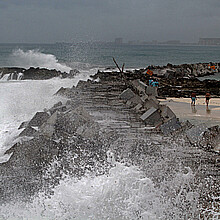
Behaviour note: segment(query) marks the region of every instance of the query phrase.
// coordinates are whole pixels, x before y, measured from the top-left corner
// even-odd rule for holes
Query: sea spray
[[[26,203],[18,202],[12,202],[0,206],[0,219],[34,219],[38,220],[42,219],[53,220],[75,219],[79,220],[96,219],[130,219],[142,219],[146,220],[167,219],[193,219],[197,218],[196,213],[196,200],[198,195],[192,190],[191,185],[195,176],[190,169],[186,167],[186,171],[181,171],[168,174],[168,179],[159,184],[155,184],[153,180],[148,177],[146,173],[141,170],[143,168],[127,163],[127,165],[120,162],[116,162],[114,155],[111,151],[107,151],[107,161],[106,166],[110,165],[108,171],[102,175],[94,175],[94,172],[87,171],[85,175],[78,178],[67,173],[63,174],[58,185],[51,185],[51,189],[50,193],[45,189],[35,195],[32,201]],[[54,176],[61,165],[59,160],[55,159],[48,168],[44,178],[50,178],[50,175]],[[71,157],[66,157],[66,163],[72,163]]]
[[[71,69],[71,68],[64,64],[59,63],[58,59],[52,54],[47,54],[43,53],[39,50],[29,50],[25,51],[21,49],[16,49],[18,50],[14,50],[10,57],[14,66],[19,67],[28,68],[33,67],[38,68],[36,67],[51,69],[55,69],[60,71],[69,73]]]
[[[77,220],[89,219],[158,219],[163,216],[163,207],[160,201],[160,194],[154,187],[154,185],[151,180],[145,177],[141,171],[136,167],[128,167],[116,162],[115,166],[110,170],[109,174],[98,176],[90,176],[88,175],[79,179],[68,177],[60,182],[60,183],[54,190],[54,194],[50,196],[41,193],[34,199],[32,203],[26,204],[8,204],[0,208],[1,213],[0,217],[4,219],[10,219],[14,217],[26,219],[79,219]],[[12,210],[8,212],[10,208]]]
[[[148,178],[140,171],[138,167],[133,166],[127,167],[120,163],[116,163],[115,167],[110,170],[109,174],[98,176],[85,176],[79,179],[68,177],[61,181],[59,185],[55,187],[53,195],[49,196],[43,193],[38,194],[31,203],[14,203],[8,204],[0,207],[1,219],[28,219],[58,219],[75,219],[79,220],[94,219],[146,219],[154,220],[159,219],[183,219],[184,215],[178,207],[176,203],[176,208],[170,200],[165,201],[162,192],[163,188],[156,188],[152,180]]]

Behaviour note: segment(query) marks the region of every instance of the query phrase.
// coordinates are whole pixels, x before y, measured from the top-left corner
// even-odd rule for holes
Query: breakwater
[[[128,167],[135,164],[149,178],[153,181],[155,188],[161,192],[160,198],[167,204],[167,209],[162,213],[158,212],[154,215],[168,219],[179,219],[211,216],[218,212],[218,183],[219,155],[212,151],[216,144],[204,138],[193,144],[186,132],[192,129],[193,125],[179,122],[174,113],[165,106],[161,106],[156,97],[156,89],[149,87],[145,88],[145,84],[137,79],[138,73],[98,72],[92,79],[85,82],[81,80],[76,87],[68,88],[62,88],[55,94],[64,96],[70,99],[65,103],[58,103],[50,109],[38,113],[29,121],[20,126],[21,131],[19,142],[5,153],[11,155],[10,160],[0,166],[1,178],[1,197],[3,201],[15,199],[24,200],[30,200],[38,191],[45,190],[48,195],[53,194],[53,190],[66,175],[80,178],[90,172],[98,176],[108,173],[114,166],[114,162],[124,162]],[[143,217],[144,213],[140,206],[135,214]],[[53,171],[48,173],[48,168],[55,163]],[[207,131],[214,135],[213,131],[206,128],[200,132]],[[207,150],[204,146],[215,144]],[[151,206],[146,206],[145,211],[149,211]],[[193,207],[190,211],[187,207]]]

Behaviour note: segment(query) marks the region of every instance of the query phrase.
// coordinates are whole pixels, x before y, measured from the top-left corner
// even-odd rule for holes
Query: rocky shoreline
[[[183,81],[177,80],[176,76],[172,77],[160,73],[159,68],[151,67],[155,74],[151,77],[146,74],[146,69],[119,73],[115,71],[102,72],[98,71],[97,75],[91,76],[92,80],[84,81],[79,81],[76,87],[68,88],[62,88],[55,94],[67,97],[69,100],[65,103],[59,102],[50,109],[38,113],[29,121],[23,123],[20,127],[21,131],[19,141],[5,153],[11,155],[10,161],[0,165],[1,181],[1,202],[17,198],[24,200],[29,199],[36,193],[44,189],[48,194],[52,193],[53,189],[65,175],[80,177],[89,171],[96,175],[100,175],[108,171],[113,164],[109,161],[108,153],[113,153],[116,161],[126,160],[128,163],[140,166],[147,175],[158,185],[169,183],[179,168],[179,164],[184,167],[188,167],[195,175],[195,182],[185,186],[187,190],[197,187],[198,209],[196,213],[189,213],[188,206],[193,206],[196,200],[185,201],[184,195],[179,194],[180,188],[172,189],[173,193],[168,195],[165,191],[163,196],[168,200],[173,200],[179,196],[186,202],[178,205],[188,217],[195,215],[205,217],[211,213],[199,212],[212,206],[217,210],[219,201],[212,198],[218,198],[219,188],[219,138],[220,130],[218,126],[210,128],[204,126],[195,126],[187,122],[183,123],[179,121],[174,112],[169,107],[160,104],[157,97],[174,95],[179,96],[189,95],[195,83],[201,89],[200,85],[194,75],[189,77],[192,84],[188,83],[184,75],[180,75]],[[148,81],[152,77],[160,83],[160,88],[148,86]],[[182,93],[173,92],[173,87],[182,82]],[[210,88],[211,93],[217,95],[219,91],[214,90],[214,82]],[[53,166],[54,161],[58,165],[54,166],[54,172],[48,172],[49,167]],[[165,85],[168,81],[170,86],[168,90]],[[176,66],[166,65],[170,68],[177,68]],[[146,158],[153,163],[145,163]],[[160,164],[164,164],[163,169],[159,168]],[[190,66],[182,66],[186,69],[190,69]],[[182,218],[187,217],[182,214]]]
[[[31,67],[27,69],[23,68],[15,67],[2,67],[4,68],[0,68],[0,79],[5,80],[45,80],[50,79],[55,77],[66,78],[71,78],[75,76],[75,75],[79,73],[79,71],[75,69],[70,71],[69,73],[59,71],[55,69],[51,70],[44,68],[37,68]]]
[[[211,63],[184,64],[178,65],[167,64],[166,66],[149,66],[143,69],[133,70],[129,70],[125,71],[125,76],[127,80],[132,79],[138,79],[147,84],[148,84],[149,79],[153,79],[159,83],[158,95],[162,97],[190,97],[191,93],[195,91],[197,95],[205,95],[208,90],[214,97],[220,97],[220,81],[212,80],[207,79],[202,81],[197,78],[199,77],[210,76],[220,72],[220,63],[215,63],[209,62]],[[6,67],[4,68],[0,68],[0,79],[5,80],[44,80],[49,79],[54,77],[67,78],[72,78],[80,73],[77,69],[72,70],[68,73],[55,70],[50,70],[43,68],[38,68],[30,67],[29,69],[14,67]],[[106,71],[102,72],[96,74],[96,77],[102,79],[102,78],[114,73],[117,75],[117,71],[109,71],[108,73],[109,68],[107,68]],[[153,75],[151,76],[147,74],[147,70],[153,71]]]

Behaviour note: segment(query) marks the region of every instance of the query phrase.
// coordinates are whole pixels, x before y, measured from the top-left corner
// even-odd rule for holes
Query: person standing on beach
[[[207,106],[208,108],[209,101],[211,97],[210,93],[208,91],[205,96],[206,107]]]
[[[192,99],[191,105],[195,105],[196,97],[196,93],[194,91],[191,95],[191,101]]]

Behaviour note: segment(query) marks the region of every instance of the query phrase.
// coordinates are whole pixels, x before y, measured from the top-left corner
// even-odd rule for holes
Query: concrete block
[[[56,108],[63,105],[61,101],[57,102],[59,103],[54,104],[52,108]]]
[[[158,105],[155,101],[154,103],[154,100],[150,99],[148,100],[146,100],[143,105],[145,109],[149,109],[153,107],[156,109],[159,109],[159,103]]]
[[[67,132],[65,133],[71,134],[75,133],[78,127],[85,125],[89,125],[88,126],[94,123],[94,121],[91,115],[81,106],[80,106],[75,109],[68,111],[64,113],[59,113],[58,116],[56,124],[56,129],[57,129],[62,132]]]
[[[29,136],[34,136],[34,134],[38,131],[30,126],[27,127],[19,134],[19,137],[26,136],[31,137]]]
[[[146,89],[146,91],[145,91],[147,95],[158,96],[157,89],[157,87],[147,86]]]
[[[56,111],[55,113],[53,113],[49,119],[43,124],[42,125],[39,130],[41,134],[42,134],[48,137],[52,137],[53,134],[55,130],[55,125],[57,120],[58,114]]]
[[[142,104],[143,102],[141,98],[137,95],[136,95],[129,100],[133,105]]]
[[[99,128],[100,130],[98,123],[92,123],[94,124],[84,125],[83,125],[77,128],[76,132],[79,136],[80,135],[85,138],[95,138],[99,133]]]
[[[139,80],[134,80],[131,82],[133,87],[140,93],[145,93],[147,86],[145,83],[138,79]]]
[[[144,113],[140,118],[144,121],[154,113],[158,110],[157,109],[153,107],[152,107]]]
[[[74,113],[79,115],[80,116],[85,120],[88,122],[94,122],[93,118],[87,111],[83,106],[80,106],[71,111],[72,112],[71,114],[73,113],[74,115]]]
[[[160,102],[159,101],[156,97],[151,95],[151,96],[148,97],[149,100],[152,100],[159,105]]]
[[[146,123],[144,124],[147,124],[155,126],[161,123],[162,123],[162,119],[159,112],[158,112],[156,108],[152,107],[144,113],[140,118]]]
[[[143,102],[147,100],[149,97],[148,95],[144,94],[145,95],[141,96],[141,99]]]
[[[34,116],[30,121],[28,124],[28,126],[37,127],[41,126],[44,122],[46,122],[49,117],[49,116],[50,115],[45,112],[37,112]]]
[[[25,121],[27,122],[22,122],[18,129],[26,128],[28,125],[29,121]]]
[[[132,107],[132,103],[129,99],[126,103],[127,106]]]
[[[168,106],[164,105],[160,105],[161,115],[164,119],[171,119],[176,117],[176,115],[174,113]]]
[[[142,104],[140,104],[136,105],[133,109],[133,110],[138,111],[142,108]]]
[[[66,88],[62,87],[53,95],[57,95],[71,98],[71,97],[75,96],[78,92],[75,88]]]
[[[72,106],[68,106],[68,108],[67,107],[66,105],[60,105],[62,106],[53,107],[50,109],[49,110],[49,111],[52,116],[53,113],[57,111],[60,112],[65,112],[67,109],[71,107]]]
[[[187,132],[186,130],[186,135],[189,140],[192,144],[194,144],[198,143],[202,140],[204,132],[208,130],[208,128],[206,124],[201,124],[196,126],[195,126],[190,129]]]
[[[119,98],[125,100],[126,101],[134,97],[135,95],[135,94],[132,90],[128,88],[129,89],[124,90],[119,96]]]
[[[87,81],[79,80],[79,82],[77,84],[76,88],[79,89],[84,88],[88,86],[88,82]]]
[[[160,126],[161,132],[164,134],[168,134],[173,132],[181,128],[181,123],[176,119],[178,118],[174,117],[172,118],[165,123]]]

